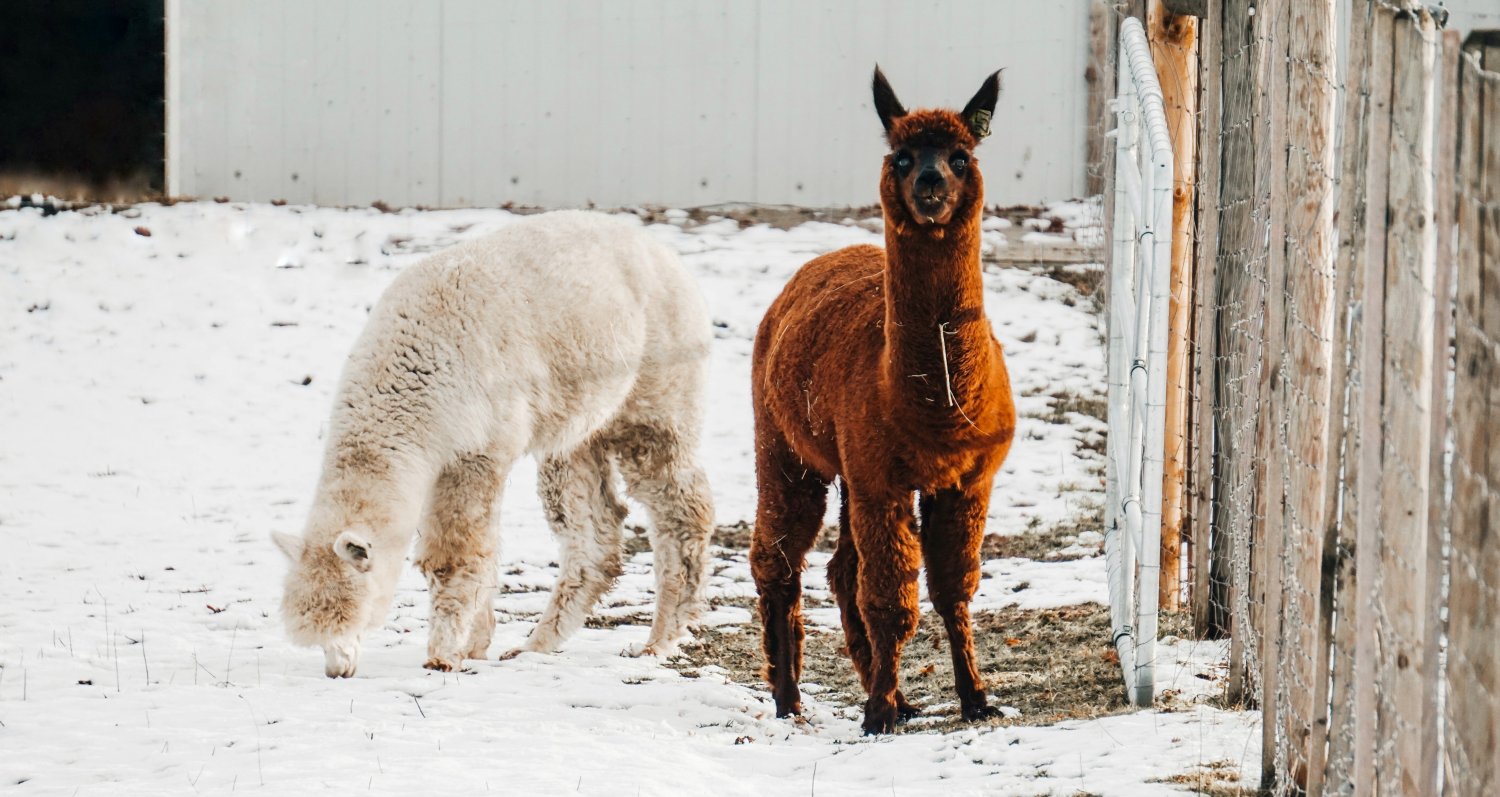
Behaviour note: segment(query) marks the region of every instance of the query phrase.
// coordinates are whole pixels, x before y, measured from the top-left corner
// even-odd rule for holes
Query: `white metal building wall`
[[[878,60],[907,107],[962,105],[994,68],[1007,68],[991,137],[979,151],[992,204],[1067,198],[1083,193],[1088,0],[1040,4],[1015,0],[847,0],[843,2],[642,0],[168,0],[168,185],[172,195],[319,203],[460,206],[516,203],[546,206],[663,204],[684,206],[737,202],[830,206],[875,204],[877,166],[884,149],[868,86]]]

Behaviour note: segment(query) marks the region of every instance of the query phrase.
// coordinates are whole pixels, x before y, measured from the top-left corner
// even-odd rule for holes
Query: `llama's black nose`
[[[918,194],[932,194],[940,192],[944,185],[944,179],[941,173],[935,168],[927,167],[920,172],[915,181],[915,186]]]

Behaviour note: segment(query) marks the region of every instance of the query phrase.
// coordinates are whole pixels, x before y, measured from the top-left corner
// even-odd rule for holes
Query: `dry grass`
[[[988,721],[991,726],[1038,725],[1124,713],[1132,710],[1124,699],[1119,663],[1109,642],[1109,609],[1096,603],[1055,609],[1027,610],[1012,607],[973,614],[976,652],[993,703],[1020,709],[1020,717]],[[904,695],[925,714],[903,727],[905,732],[946,732],[969,726],[958,715],[949,649],[940,618],[928,611],[903,655],[901,679]],[[733,682],[766,690],[761,669],[764,661],[758,620],[739,626],[722,626],[700,632],[699,642],[670,663],[689,676],[710,665],[723,669]],[[866,697],[849,660],[842,633],[809,626],[805,645],[802,683],[807,694],[858,716]],[[754,613],[750,600],[733,601]]]
[[[687,213],[686,219],[678,218],[677,223],[690,227],[725,219],[733,220],[742,228],[762,224],[781,229],[789,229],[810,221],[841,223],[850,218],[860,226],[877,231],[881,228],[882,208],[875,205],[855,207],[817,208],[787,205],[731,203],[682,209]],[[1047,216],[1044,209],[1032,206],[986,208],[985,215],[1007,219],[1016,229],[1026,229],[1026,219],[1045,218],[1048,222],[1047,232],[1060,234],[1066,231],[1064,220],[1055,216]],[[656,206],[644,206],[632,210],[647,223],[667,223],[674,220],[666,214],[668,208]],[[1083,291],[1086,295],[1093,292],[1089,289]]]
[[[1109,611],[1104,605],[1088,604],[1054,609],[1032,610],[1013,607],[973,614],[976,652],[992,703],[1019,709],[1019,717],[989,721],[991,725],[1038,725],[1130,712],[1125,700],[1118,659],[1110,643]],[[945,732],[968,726],[958,715],[949,647],[940,618],[928,611],[905,650],[902,663],[902,683],[905,696],[925,713],[904,727],[904,732]],[[670,664],[685,675],[697,676],[703,667],[716,667],[734,682],[765,691],[761,630],[753,599],[735,598],[715,602],[747,609],[752,616],[748,623],[704,629],[697,642]],[[850,662],[841,631],[808,626],[802,680],[807,695],[857,718],[867,698]],[[1004,556],[1053,561],[1087,555],[1074,550],[1078,533],[1100,528],[1096,511],[1055,526],[1009,537],[990,536],[985,541],[984,558]],[[752,527],[743,523],[716,528],[714,544],[736,551],[747,549]],[[1189,632],[1183,615],[1163,614],[1162,635],[1181,635]],[[826,529],[819,542],[829,545],[835,535]],[[829,605],[807,595],[804,606]],[[1171,707],[1172,695],[1163,695],[1163,707]]]
[[[752,524],[744,520],[736,523],[716,526],[711,539],[711,544],[718,547],[736,551],[748,551],[753,529]],[[624,545],[626,557],[651,550],[647,528],[632,524],[626,526]],[[833,551],[837,542],[837,529],[833,526],[825,526],[819,535],[812,550],[829,553]]]
[[[1046,410],[1025,413],[1022,418],[1040,421],[1047,424],[1075,427],[1077,415],[1081,415],[1107,422],[1107,397],[1097,394],[1086,395],[1067,388],[1059,388],[1047,393],[1032,393],[1027,396],[1045,395],[1049,400]],[[1106,447],[1106,435],[1100,429],[1077,429],[1075,433],[1080,449],[1104,456]],[[1102,474],[1102,462],[1098,464]]]
[[[742,228],[763,224],[780,229],[789,229],[810,221],[839,223],[846,219],[865,220],[880,219],[882,212],[876,205],[853,208],[813,208],[785,205],[765,205],[734,203],[681,209],[687,213],[686,219],[678,218],[677,223],[690,227],[727,219],[733,220]],[[635,214],[647,223],[669,223],[675,220],[666,214],[667,208],[656,206],[648,206],[634,209]]]
[[[1046,394],[1050,400],[1046,412],[1029,414],[1025,416],[1053,424],[1072,425],[1072,414],[1084,415],[1103,421],[1107,420],[1108,405],[1106,397],[1102,395],[1084,395],[1067,388],[1061,388]]]
[[[1092,300],[1091,305],[1095,312],[1102,310],[1102,293],[1100,289],[1103,284],[1106,271],[1096,263],[1048,263],[1042,265],[1033,271],[1054,280],[1072,286],[1083,296]]]
[[[1008,535],[989,535],[984,540],[981,557],[985,559],[1000,558],[1024,558],[1042,561],[1068,561],[1102,553],[1102,546],[1096,550],[1078,550],[1075,545],[1078,535],[1085,531],[1096,531],[1102,528],[1102,509],[1095,507],[1049,527],[1035,527],[1022,534]],[[714,546],[734,551],[748,551],[753,528],[749,522],[741,521],[732,524],[716,526],[711,541]],[[631,524],[625,529],[624,550],[627,557],[651,550],[647,528]],[[838,534],[835,526],[825,526],[814,545],[813,551],[832,553],[836,547]]]
[[[1047,527],[1038,526],[1024,533],[1012,535],[986,535],[980,555],[982,559],[1005,558],[1022,558],[1040,561],[1069,561],[1102,554],[1102,539],[1096,546],[1086,547],[1077,545],[1079,534],[1086,531],[1097,532],[1103,528],[1103,506],[1096,506],[1067,520]]]
[[[1217,797],[1246,797],[1265,794],[1261,789],[1244,784],[1241,780],[1238,765],[1230,761],[1214,761],[1200,766],[1189,772],[1154,781],[1184,786],[1187,793]]]
[[[585,622],[585,627],[593,629],[610,629],[622,626],[639,626],[648,627],[652,624],[653,618],[652,612],[647,610],[637,611],[626,614],[605,615],[600,613],[596,610],[588,616]]]

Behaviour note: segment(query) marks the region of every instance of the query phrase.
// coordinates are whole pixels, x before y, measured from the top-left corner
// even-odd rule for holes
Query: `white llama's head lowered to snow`
[[[323,647],[325,654],[325,672],[330,677],[352,677],[358,664],[361,636],[372,621],[371,610],[374,605],[370,573],[376,555],[366,535],[357,530],[346,530],[338,535],[330,545],[311,545],[302,538],[282,533],[272,534],[276,544],[290,560],[282,606],[283,619],[291,640],[298,645]]]

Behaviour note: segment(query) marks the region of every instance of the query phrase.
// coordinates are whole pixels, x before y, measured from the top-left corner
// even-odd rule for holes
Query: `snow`
[[[0,694],[0,788],[38,794],[165,794],[259,789],[288,795],[318,789],[396,794],[430,791],[613,794],[760,794],[786,786],[818,793],[1158,794],[1177,788],[1160,781],[1215,761],[1235,761],[1249,782],[1258,770],[1258,719],[1205,704],[1224,652],[1219,643],[1164,640],[1158,667],[1176,707],[1042,727],[987,727],[862,739],[856,722],[809,694],[807,722],[776,720],[766,690],[730,683],[710,669],[692,679],[658,661],[618,655],[647,632],[639,625],[585,629],[557,655],[475,663],[472,674],[422,671],[428,603],[420,577],[406,573],[390,620],[367,640],[358,678],[335,682],[322,677],[322,652],[289,646],[276,619],[284,562],[268,540],[270,531],[299,531],[315,479],[331,395],[343,358],[371,304],[398,270],[432,250],[502,227],[518,217],[499,210],[399,212],[205,203],[68,211],[48,217],[11,199],[0,213]],[[986,274],[989,313],[1006,351],[1023,426],[993,494],[990,533],[1017,534],[1074,518],[1102,495],[1097,420],[1075,415],[1068,424],[1041,422],[1056,391],[1097,396],[1104,382],[1097,320],[1069,286],[1018,269]],[[694,227],[683,212],[649,230],[681,251],[705,292],[717,326],[703,455],[723,524],[752,518],[754,499],[748,380],[751,341],[761,313],[801,262],[837,247],[880,240],[871,223],[807,223],[789,230],[717,220]],[[542,518],[529,462],[510,475],[503,504],[503,590],[493,654],[522,640],[554,579],[556,549]],[[975,606],[1041,608],[1107,600],[1103,558],[1066,561],[990,560]],[[651,607],[650,554],[637,554],[598,613],[627,617]],[[722,559],[710,587],[714,597],[754,595],[743,557]],[[825,554],[814,554],[804,581],[826,598]],[[745,610],[726,606],[708,618],[712,623],[745,623]],[[812,609],[809,622],[836,628],[836,610]]]

